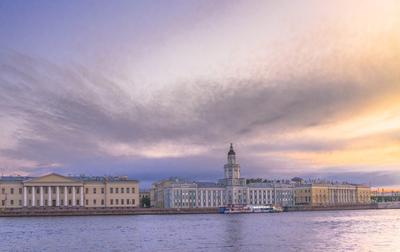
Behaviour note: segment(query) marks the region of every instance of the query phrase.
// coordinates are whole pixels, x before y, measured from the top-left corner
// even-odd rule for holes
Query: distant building
[[[246,179],[240,177],[240,166],[236,159],[236,154],[231,143],[227,158],[227,164],[224,165],[224,178],[216,182],[198,182],[186,180],[178,178],[171,178],[154,183],[151,190],[151,206],[161,208],[192,208],[215,207],[219,207],[231,204],[247,204],[258,205],[275,204],[283,206],[294,206],[294,187],[292,183],[286,182],[259,182],[246,184]]]
[[[150,197],[150,191],[148,190],[144,190],[139,192],[139,197],[140,199],[148,197],[149,199]]]
[[[350,205],[371,204],[371,191],[370,187],[363,185],[340,183],[316,182],[310,182],[312,183],[298,184],[295,188],[295,205],[320,206],[346,205]]]
[[[380,189],[372,191],[371,196],[372,200],[376,202],[387,202],[400,201],[400,191],[390,190],[390,189],[385,191],[384,189],[378,190]]]
[[[55,208],[116,207],[137,207],[139,204],[139,182],[135,180],[131,180],[126,177],[68,177],[52,173],[41,177],[0,177],[0,209],[9,208],[46,208],[50,207]]]
[[[165,208],[188,208],[219,207],[231,204],[240,204],[261,205],[272,204],[287,207],[298,205],[309,206],[322,206],[367,204],[371,203],[371,191],[370,187],[363,185],[314,181],[305,182],[303,179],[296,177],[289,181],[285,180],[271,181],[259,179],[246,180],[240,177],[240,166],[236,159],[236,154],[231,143],[227,158],[227,164],[224,165],[224,178],[216,182],[199,182],[176,178],[172,178],[160,181],[153,184],[150,194],[152,207]]]

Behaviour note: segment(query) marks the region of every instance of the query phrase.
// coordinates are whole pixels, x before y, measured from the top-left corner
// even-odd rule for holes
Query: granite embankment
[[[326,211],[345,210],[360,210],[375,209],[379,209],[378,204],[367,204],[365,205],[347,205],[327,206],[302,206],[288,207],[283,210],[289,212],[300,211]]]
[[[299,206],[287,208],[285,208],[285,211],[289,212],[298,211],[324,211],[345,210],[358,210],[379,209],[400,209],[400,202],[380,202],[378,203],[374,203],[362,205],[349,205],[327,206]]]
[[[17,208],[13,209],[6,209],[0,210],[0,217],[18,217],[41,216],[78,216],[101,215],[149,215],[172,214],[211,214],[220,212],[218,208],[209,208],[179,209],[172,209],[150,208],[36,208],[22,208],[18,209]]]
[[[101,215],[150,215],[173,214],[215,214],[219,213],[219,208],[183,208],[179,209],[175,208],[168,209],[158,208],[16,208],[12,209],[4,209],[0,210],[0,217],[19,217],[42,216],[78,216]],[[287,208],[284,209],[285,212],[306,211],[331,211],[354,210],[383,209],[400,209],[400,202],[384,202],[382,203],[374,203],[366,205],[352,205],[330,206],[299,206]]]

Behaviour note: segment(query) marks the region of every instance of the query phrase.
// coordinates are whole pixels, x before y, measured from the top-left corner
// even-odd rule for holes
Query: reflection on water
[[[155,251],[159,250],[168,251],[264,251],[400,251],[400,210],[366,210],[362,211],[302,212],[274,214],[212,215],[180,215],[146,216],[104,216],[80,217],[14,218],[0,218],[0,251],[136,251]]]

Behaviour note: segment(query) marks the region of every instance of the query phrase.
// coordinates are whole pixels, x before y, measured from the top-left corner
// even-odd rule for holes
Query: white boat
[[[283,208],[277,206],[269,205],[252,205],[248,207],[252,210],[252,213],[272,213],[283,212]]]
[[[225,207],[221,208],[221,213],[228,214],[245,213],[252,213],[252,212],[251,208],[245,205],[232,205]]]
[[[246,213],[273,213],[282,212],[283,208],[277,206],[269,205],[229,205],[231,206],[224,207],[220,209],[220,212],[226,214]]]

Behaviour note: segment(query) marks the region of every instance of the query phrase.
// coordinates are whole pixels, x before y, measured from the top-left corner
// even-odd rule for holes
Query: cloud
[[[3,129],[0,133],[0,159],[9,172],[18,171],[28,173],[57,169],[61,171],[83,171],[95,173],[111,170],[149,178],[148,174],[158,178],[157,171],[164,175],[181,172],[201,177],[214,176],[225,160],[226,145],[230,142],[237,142],[246,175],[304,173],[329,168],[336,171],[351,170],[368,173],[390,169],[396,171],[398,148],[400,81],[400,35],[397,29],[393,8],[375,6],[370,4],[355,9],[355,13],[344,12],[337,6],[330,8],[316,5],[318,22],[312,19],[303,3],[295,3],[300,11],[289,18],[286,12],[289,2],[282,5],[252,3],[248,5],[238,4],[187,29],[181,29],[161,43],[152,43],[150,48],[138,58],[127,51],[125,56],[117,53],[99,65],[86,63],[94,59],[86,59],[72,63],[21,53],[17,50],[2,52],[0,60],[0,122]],[[269,8],[276,10],[272,16],[265,14]],[[141,167],[146,167],[146,173],[141,172]]]
[[[2,149],[2,154],[9,158],[35,161],[39,163],[55,163],[66,164],[84,160],[88,156],[98,157],[104,155],[136,159],[142,157],[169,158],[203,154],[208,155],[216,148],[220,150],[228,141],[248,142],[248,151],[254,156],[282,152],[291,154],[297,151],[314,153],[320,151],[340,149],[346,145],[346,140],[341,143],[318,139],[307,139],[290,136],[307,128],[333,124],[348,117],[368,104],[370,100],[392,91],[396,88],[391,84],[377,85],[373,83],[360,85],[351,79],[340,82],[319,76],[286,80],[272,84],[265,80],[242,80],[232,81],[230,87],[209,81],[196,81],[190,85],[178,85],[155,95],[148,105],[130,98],[118,84],[81,66],[62,67],[43,60],[19,54],[11,54],[8,61],[2,62],[1,111],[5,116],[15,118],[14,122],[23,122],[25,130],[21,130],[17,143]],[[9,127],[19,128],[22,123],[15,123]],[[10,124],[14,120],[7,120]]]

